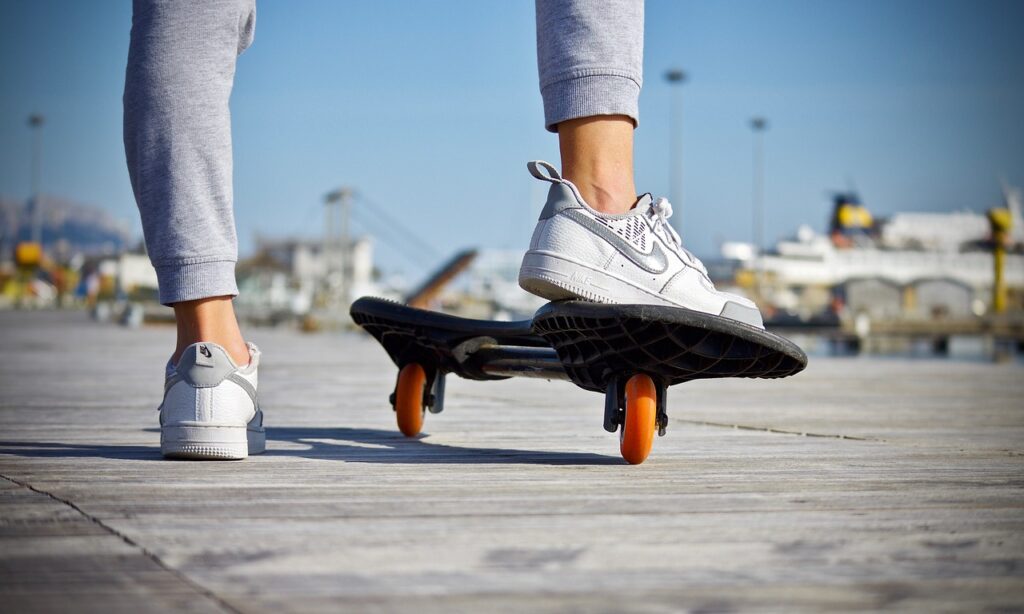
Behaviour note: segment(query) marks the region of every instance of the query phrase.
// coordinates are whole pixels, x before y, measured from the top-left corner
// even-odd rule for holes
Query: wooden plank
[[[59,499],[13,485],[0,486],[0,601],[43,610],[80,609],[234,609],[242,611],[396,610],[603,611],[905,609],[943,612],[1024,607],[1024,414],[1021,366],[957,362],[817,358],[805,374],[783,381],[724,380],[688,383],[670,390],[671,427],[644,465],[630,468],[618,458],[616,437],[601,430],[601,397],[560,382],[521,380],[481,383],[452,379],[445,414],[427,416],[426,435],[410,441],[397,434],[387,400],[395,373],[381,349],[365,336],[346,334],[301,335],[287,330],[253,330],[252,337],[264,350],[260,389],[270,431],[267,455],[235,463],[170,462],[159,459],[155,407],[172,329],[129,330],[91,323],[78,313],[0,313],[0,473]]]

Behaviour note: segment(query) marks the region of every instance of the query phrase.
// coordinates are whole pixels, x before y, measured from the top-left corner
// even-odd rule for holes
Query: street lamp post
[[[687,80],[688,76],[683,70],[675,68],[668,70],[665,74],[666,81],[671,85],[672,93],[670,115],[670,192],[669,196],[674,207],[676,219],[674,224],[678,225],[682,218],[682,148],[682,106],[681,85]]]
[[[42,129],[45,119],[43,115],[37,113],[29,116],[28,123],[33,132],[32,156],[31,165],[31,199],[32,208],[31,242],[41,245],[42,237],[42,213],[40,192],[41,178],[42,134]]]
[[[754,137],[753,147],[752,216],[752,236],[754,260],[754,277],[755,293],[758,299],[761,300],[762,286],[762,254],[764,239],[764,206],[763,201],[764,179],[764,160],[763,143],[764,133],[767,129],[768,123],[764,117],[756,116],[749,121]]]
[[[767,120],[762,117],[755,117],[749,122],[754,134],[753,153],[753,215],[752,239],[756,251],[759,253],[763,247],[764,237],[764,205],[763,201],[764,181],[764,165],[763,136],[768,126]]]
[[[347,306],[349,301],[351,260],[349,229],[349,223],[351,203],[353,192],[352,188],[342,187],[325,195],[325,204],[327,208],[327,222],[325,248],[325,275],[329,276],[332,271],[333,266],[337,265],[340,275],[339,299],[343,306]],[[335,221],[339,227],[335,229]]]

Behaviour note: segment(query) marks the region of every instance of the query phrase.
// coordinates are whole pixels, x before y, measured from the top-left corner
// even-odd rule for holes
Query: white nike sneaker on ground
[[[754,303],[744,297],[716,290],[700,260],[682,246],[680,237],[667,222],[673,210],[666,199],[653,200],[649,194],[643,195],[630,211],[618,215],[604,214],[593,209],[584,201],[575,185],[564,179],[550,163],[535,160],[527,165],[534,178],[553,183],[519,272],[519,285],[527,291],[550,300],[577,299],[616,304],[652,304],[679,307],[725,317],[763,329],[762,317]]]
[[[168,458],[222,460],[240,460],[265,451],[265,431],[263,427],[263,415],[257,400],[257,374],[260,352],[254,344],[249,343],[250,364],[239,368],[222,347],[214,343],[200,342],[186,348],[177,364],[167,366],[164,398],[160,407],[161,453]]]

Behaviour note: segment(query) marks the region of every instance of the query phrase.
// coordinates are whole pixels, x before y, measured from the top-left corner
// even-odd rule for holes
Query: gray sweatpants
[[[253,41],[256,0],[135,0],[124,96],[124,138],[129,174],[142,221],[148,253],[158,275],[161,302],[167,304],[215,296],[237,295],[234,271],[237,253],[232,190],[232,155],[229,102],[237,58]],[[626,115],[638,120],[638,98],[642,82],[643,0],[536,0],[538,66],[546,129],[556,132],[559,121],[596,115]]]

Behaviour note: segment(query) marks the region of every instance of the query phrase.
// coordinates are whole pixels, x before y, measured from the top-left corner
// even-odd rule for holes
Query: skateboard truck
[[[437,371],[433,379],[433,383],[426,388],[432,392],[425,393],[425,403],[431,414],[438,414],[442,412],[444,408],[445,382],[446,373]]]
[[[656,413],[656,421],[659,436],[664,436],[667,431],[668,422],[667,407],[667,386],[663,383],[657,383],[657,390]]]
[[[625,384],[629,378],[621,377],[612,377],[608,382],[605,393],[604,429],[611,433],[617,432],[624,419],[624,409],[626,404],[625,395]],[[664,436],[667,431],[668,422],[667,409],[667,385],[659,380],[656,384],[657,397],[656,406],[656,424],[659,436]]]
[[[422,406],[428,410],[431,414],[438,414],[442,412],[444,407],[445,373],[439,370],[426,371],[426,384],[424,388],[422,400]],[[396,412],[397,396],[398,382],[396,382],[395,390],[389,395],[389,403]],[[401,375],[401,370],[399,370],[399,378]]]
[[[605,395],[604,424],[603,425],[605,430],[611,433],[615,433],[618,429],[623,420],[624,392],[624,385],[618,377],[613,377],[608,382]]]

